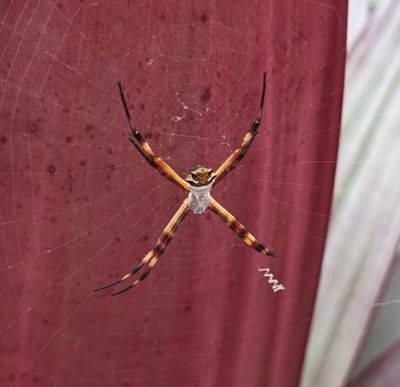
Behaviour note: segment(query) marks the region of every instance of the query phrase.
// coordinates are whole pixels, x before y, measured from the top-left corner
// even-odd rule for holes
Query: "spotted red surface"
[[[34,1],[17,0],[0,2],[1,169],[0,196],[0,385],[21,387],[178,386],[220,387],[297,386],[312,312],[329,217],[340,119],[345,42],[346,2],[337,0],[205,1]],[[268,73],[267,105],[258,137],[239,166],[211,193],[280,258],[262,256],[245,245],[212,213],[189,215],[150,276],[138,287],[122,296],[110,297],[111,292],[92,293],[93,287],[122,275],[150,249],[185,195],[150,168],[127,140],[127,125],[115,83],[121,79],[138,125],[158,153],[183,175],[199,162],[215,169],[239,143],[257,112],[263,70]],[[267,266],[287,289],[276,293],[257,269]]]

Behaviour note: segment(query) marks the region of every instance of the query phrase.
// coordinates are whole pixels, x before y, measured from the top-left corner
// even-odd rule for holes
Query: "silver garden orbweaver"
[[[117,285],[137,273],[137,277],[128,286],[112,295],[124,293],[144,280],[157,263],[161,255],[176,233],[179,225],[191,209],[194,214],[203,214],[208,208],[220,217],[245,243],[264,255],[276,256],[273,252],[255,238],[236,218],[217,202],[210,194],[211,188],[217,184],[231,171],[236,167],[240,160],[244,157],[258,132],[262,116],[266,87],[266,74],[264,73],[260,105],[257,117],[253,122],[244,137],[242,143],[221,165],[215,172],[211,169],[200,165],[196,166],[184,179],[178,175],[168,164],[155,154],[133,122],[120,81],[118,85],[121,99],[128,121],[131,132],[129,139],[149,164],[161,174],[188,194],[188,196],[171,219],[153,248],[145,255],[143,259],[121,278],[111,283],[99,287],[93,291],[102,290]]]

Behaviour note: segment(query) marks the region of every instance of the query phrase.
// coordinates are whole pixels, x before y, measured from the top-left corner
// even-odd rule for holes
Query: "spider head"
[[[216,176],[212,169],[204,167],[205,166],[199,165],[198,165],[188,174],[185,180],[191,185],[196,187],[209,185],[215,178]]]

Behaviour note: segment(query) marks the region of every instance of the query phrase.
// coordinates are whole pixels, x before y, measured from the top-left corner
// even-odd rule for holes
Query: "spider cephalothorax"
[[[213,170],[200,165],[196,166],[185,179],[180,176],[163,160],[155,154],[140,132],[133,123],[131,115],[123,93],[122,86],[118,83],[121,98],[132,134],[129,139],[150,165],[188,194],[180,207],[165,228],[162,234],[154,246],[139,263],[134,266],[129,272],[119,279],[109,284],[100,287],[94,290],[101,290],[118,284],[135,274],[140,273],[131,284],[113,295],[120,294],[132,288],[143,280],[157,263],[161,255],[175,234],[179,225],[187,215],[190,209],[194,214],[200,214],[209,209],[220,217],[246,244],[265,255],[274,256],[276,255],[263,244],[257,241],[253,235],[231,214],[210,195],[211,188],[225,177],[229,172],[233,170],[246,153],[257,134],[262,115],[266,84],[266,76],[264,72],[260,106],[257,117],[253,122],[243,139],[242,143],[221,165],[214,173]]]
[[[214,171],[212,169],[204,167],[205,166],[199,165],[198,165],[188,174],[185,180],[192,186],[196,186],[196,187],[209,185],[216,177],[216,174],[212,172]]]

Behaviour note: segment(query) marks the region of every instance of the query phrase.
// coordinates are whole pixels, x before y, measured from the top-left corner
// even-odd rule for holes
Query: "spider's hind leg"
[[[157,242],[154,246],[152,250],[150,250],[142,260],[142,261],[132,268],[129,272],[119,279],[108,284],[94,289],[94,291],[100,291],[114,286],[119,284],[138,272],[143,268],[146,267],[141,273],[130,285],[115,293],[112,295],[117,295],[125,292],[143,281],[154,267],[167,246],[173,238],[179,225],[185,218],[189,210],[188,200],[186,198],[183,203],[167,225]]]
[[[155,265],[159,257],[160,256],[154,256],[150,262],[149,265],[146,270],[143,271],[140,276],[136,279],[128,286],[119,291],[112,294],[112,296],[115,296],[124,293],[132,288],[138,284],[145,279]]]
[[[151,252],[149,252],[143,259],[140,263],[134,266],[129,272],[119,279],[107,284],[100,287],[94,289],[93,291],[97,291],[104,290],[119,284],[131,276],[139,271],[150,258],[151,257],[147,258]]]
[[[276,257],[277,255],[263,244],[256,240],[256,239],[239,221],[222,206],[214,199],[212,198],[208,207],[221,218],[229,227],[233,231],[248,245],[253,248],[257,251],[265,255]]]

